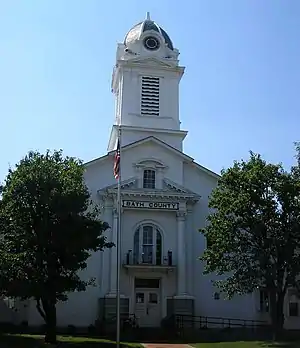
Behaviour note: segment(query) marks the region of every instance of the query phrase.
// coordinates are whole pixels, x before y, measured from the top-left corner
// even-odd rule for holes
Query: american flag
[[[120,175],[120,142],[118,138],[118,140],[117,147],[114,159],[114,169],[113,167],[114,175],[115,179],[119,179]]]

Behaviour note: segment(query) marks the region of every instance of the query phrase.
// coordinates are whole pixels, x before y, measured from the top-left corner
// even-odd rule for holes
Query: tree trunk
[[[270,294],[270,300],[271,304],[270,308],[271,312],[271,320],[273,336],[273,340],[277,340],[281,338],[282,337],[284,321],[283,304],[284,306],[284,293],[281,292],[276,294],[275,292],[271,293]]]
[[[53,307],[49,312],[47,317],[48,317],[46,324],[46,329],[45,342],[48,343],[54,344],[57,342],[56,331],[56,308],[54,304]]]
[[[54,344],[57,342],[56,333],[56,301],[46,300],[42,300],[45,316],[46,327],[45,342],[48,343]]]

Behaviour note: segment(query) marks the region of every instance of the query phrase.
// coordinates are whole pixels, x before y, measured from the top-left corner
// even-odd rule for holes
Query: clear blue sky
[[[294,160],[293,142],[299,140],[300,124],[300,45],[300,0],[188,0],[184,1],[154,0],[150,1],[52,0],[2,0],[0,4],[0,114],[1,126],[0,149],[0,182],[5,178],[9,164],[14,165],[30,150],[63,149],[65,154],[75,156],[87,161],[105,154],[110,130],[114,115],[114,100],[110,90],[112,69],[115,62],[116,43],[122,41],[127,31],[136,23],[145,18],[146,10],[168,32],[175,45],[180,51],[181,64],[187,67],[181,85],[181,119],[183,129],[190,130],[184,146],[184,151],[201,164],[217,172],[224,167],[230,166],[235,159],[247,158],[250,149],[263,155],[268,161],[281,162],[288,168]]]

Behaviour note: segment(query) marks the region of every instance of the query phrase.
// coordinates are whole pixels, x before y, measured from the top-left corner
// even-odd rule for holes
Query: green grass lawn
[[[40,348],[52,346],[45,343],[43,335],[37,335],[15,334],[9,335],[0,335],[0,348]],[[80,337],[64,336],[57,336],[59,347],[64,348],[91,348],[95,347],[100,348],[115,348],[116,342],[103,339],[91,338]],[[121,342],[122,348],[141,348],[141,344]]]
[[[0,335],[0,348],[50,348],[51,345],[44,343],[44,335],[15,334]],[[300,348],[300,343],[295,342],[287,343],[257,342],[230,342],[208,343],[192,343],[191,346],[197,348]],[[103,339],[68,336],[58,336],[58,348],[115,348],[116,343],[117,342]],[[141,348],[141,345],[137,343],[132,343],[122,342],[121,344],[122,348]]]
[[[202,343],[192,344],[190,345],[196,348],[272,348],[270,347],[277,348],[300,348],[300,343],[298,342],[279,343],[269,342],[263,342],[242,341],[238,342],[230,342],[208,343]]]

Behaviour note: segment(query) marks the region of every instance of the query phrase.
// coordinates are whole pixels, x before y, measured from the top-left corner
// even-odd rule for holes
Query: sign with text
[[[122,207],[125,208],[147,209],[169,210],[179,210],[179,203],[177,202],[171,202],[173,203],[167,202],[158,202],[144,201],[124,200],[122,202]]]

